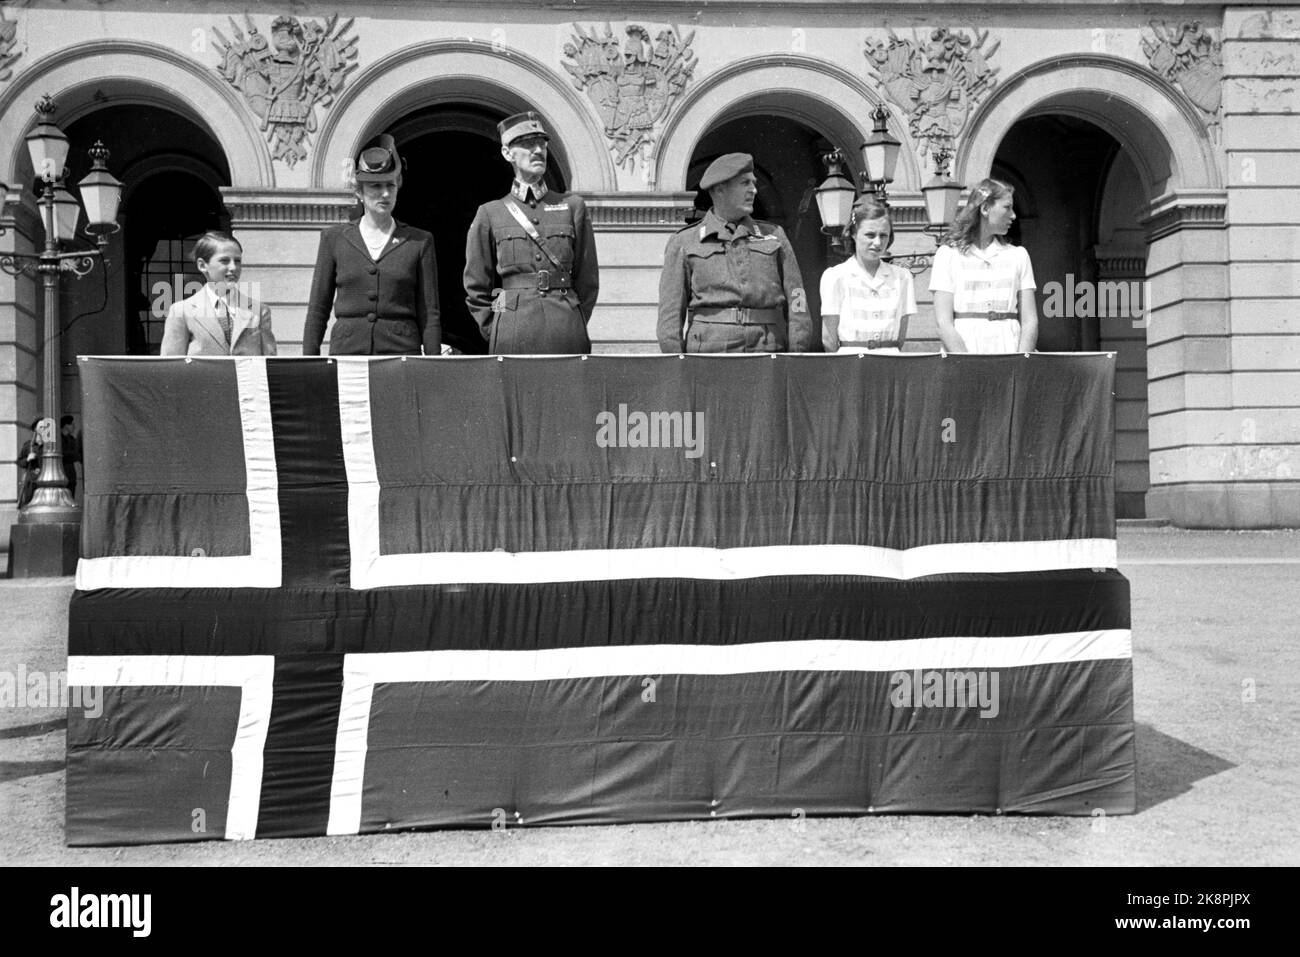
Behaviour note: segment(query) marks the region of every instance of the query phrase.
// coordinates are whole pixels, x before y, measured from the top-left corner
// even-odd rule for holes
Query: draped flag
[[[67,836],[71,844],[364,833],[400,828],[614,822],[757,815],[898,812],[1118,813],[1135,808],[1129,585],[1115,568],[1112,361],[1109,356],[780,356],[145,360],[82,359],[87,479],[82,557],[70,611],[69,683],[102,686],[102,715],[69,714]]]

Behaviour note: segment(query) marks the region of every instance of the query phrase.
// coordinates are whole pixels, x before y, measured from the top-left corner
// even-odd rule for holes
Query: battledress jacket
[[[666,353],[736,351],[740,352],[807,351],[812,347],[813,326],[798,264],[786,235],[780,226],[747,218],[731,224],[710,210],[701,221],[683,228],[668,240],[661,276],[657,335],[661,350]]]

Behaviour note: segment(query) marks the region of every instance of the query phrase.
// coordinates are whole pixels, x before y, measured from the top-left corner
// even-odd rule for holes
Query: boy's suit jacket
[[[230,302],[232,347],[228,348],[206,287],[193,295],[172,305],[166,318],[160,353],[164,356],[203,355],[210,356],[239,355],[277,355],[277,348],[271,326],[270,307],[252,302],[252,308]]]

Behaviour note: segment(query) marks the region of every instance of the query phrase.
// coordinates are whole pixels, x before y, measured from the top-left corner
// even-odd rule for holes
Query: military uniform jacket
[[[686,327],[702,312],[704,321],[711,323],[777,326],[769,341],[797,353],[811,348],[813,330],[799,267],[782,227],[748,218],[729,224],[710,210],[702,220],[677,232],[668,242],[660,281],[658,339],[663,353],[685,352]]]
[[[556,354],[589,353],[591,347],[586,327],[596,303],[599,285],[599,269],[593,231],[583,199],[575,194],[549,191],[539,200],[528,190],[526,200],[510,197],[533,225],[547,251],[561,264],[558,270],[507,209],[503,198],[480,206],[467,235],[464,281],[468,307],[489,345],[489,351],[496,354]]]

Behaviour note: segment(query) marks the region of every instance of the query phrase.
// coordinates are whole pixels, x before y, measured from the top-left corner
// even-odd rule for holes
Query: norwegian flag
[[[802,813],[938,812],[1117,813],[1135,808],[1128,582],[1115,569],[1111,357],[1083,356],[796,356],[299,359],[82,359],[87,477],[82,556],[70,612],[69,683],[103,687],[103,715],[69,714],[67,840],[76,844],[361,833],[403,828],[634,821]]]

